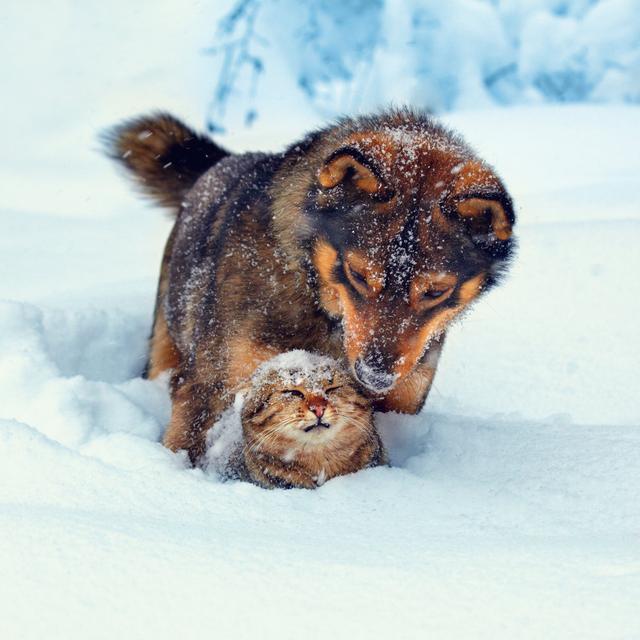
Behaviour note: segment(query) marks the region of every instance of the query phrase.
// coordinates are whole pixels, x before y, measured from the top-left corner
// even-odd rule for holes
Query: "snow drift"
[[[637,199],[615,199],[615,192],[640,169],[636,156],[603,155],[596,180],[588,180],[591,161],[588,148],[547,157],[548,144],[570,125],[576,138],[614,144],[622,131],[640,131],[636,109],[479,112],[452,119],[491,160],[509,157],[507,180],[520,207],[520,253],[509,281],[486,298],[450,335],[427,409],[421,416],[377,416],[393,465],[332,480],[318,490],[268,491],[194,470],[158,443],[170,411],[165,381],[141,380],[158,263],[170,221],[131,200],[131,213],[97,221],[4,211],[0,255],[0,457],[0,627],[3,638],[82,637],[172,638],[181,634],[229,637],[474,637],[632,637],[639,633],[640,555],[638,551],[640,460],[640,390],[635,372],[639,358],[636,322],[640,309],[637,281],[639,229]],[[534,180],[545,161],[549,180]],[[581,206],[564,207],[579,193]]]
[[[217,63],[203,51],[211,44],[211,27],[230,7],[216,2],[186,8],[174,0],[80,4],[69,1],[52,4],[8,3],[3,27],[6,162],[1,163],[0,254],[0,637],[13,640],[51,638],[301,637],[374,638],[631,638],[640,636],[640,500],[640,345],[638,339],[640,253],[640,112],[637,106],[526,106],[451,114],[447,118],[503,176],[518,206],[520,251],[510,278],[451,332],[425,413],[416,417],[386,415],[379,424],[394,465],[332,480],[316,491],[267,491],[193,470],[158,443],[170,410],[164,381],[141,380],[160,257],[171,222],[138,200],[96,150],[96,132],[122,118],[162,106],[195,124],[204,123]],[[527,79],[508,100],[525,100],[541,73],[556,74],[546,50],[552,38],[567,53],[556,60],[586,71],[588,99],[623,98],[637,61],[637,1],[473,2],[475,21],[485,16],[497,52],[476,41],[473,69],[445,95],[454,103],[484,85],[485,64],[507,51]],[[259,115],[249,136],[228,122],[224,144],[235,150],[281,148],[317,121],[339,91],[339,82],[318,87],[313,105],[285,66],[277,66],[282,82],[260,82]],[[404,21],[418,3],[402,2],[396,12]],[[401,25],[389,33],[387,49],[402,39]],[[432,3],[431,15],[446,15],[449,3]],[[399,76],[398,85],[409,96],[417,87]],[[394,79],[399,61],[389,57],[386,72]],[[445,75],[428,89],[439,92],[449,80]],[[409,69],[423,63],[410,51]]]

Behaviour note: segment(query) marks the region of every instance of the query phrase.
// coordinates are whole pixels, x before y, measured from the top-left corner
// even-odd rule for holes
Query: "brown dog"
[[[402,109],[359,119],[346,119],[306,137],[281,154],[230,155],[209,140],[199,136],[170,116],[161,114],[125,123],[110,135],[110,152],[134,174],[143,190],[178,213],[168,242],[161,271],[148,371],[150,378],[169,368],[174,370],[172,381],[173,412],[164,443],[173,450],[186,449],[194,463],[204,451],[206,430],[232,400],[234,390],[251,376],[257,365],[275,354],[294,349],[317,351],[343,360],[380,410],[417,413],[430,390],[447,326],[475,299],[498,282],[512,255],[514,214],[511,199],[497,175],[458,137],[425,115]]]

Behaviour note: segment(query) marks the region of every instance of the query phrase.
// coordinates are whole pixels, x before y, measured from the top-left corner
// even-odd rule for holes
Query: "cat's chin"
[[[324,423],[322,424],[304,424],[297,428],[292,435],[296,442],[307,447],[325,444],[335,439],[342,428],[332,423]]]
[[[305,433],[309,433],[313,431],[321,431],[325,429],[330,429],[331,425],[325,422],[320,421],[301,428]]]
[[[324,447],[329,447],[333,450],[341,445],[348,446],[353,441],[357,440],[363,436],[362,428],[359,424],[341,416],[337,416],[323,424],[304,424],[297,427],[293,433],[288,435],[298,444],[307,450],[314,449],[320,449]]]

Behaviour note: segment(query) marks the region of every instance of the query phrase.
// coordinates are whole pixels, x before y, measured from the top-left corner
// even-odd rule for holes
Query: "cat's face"
[[[247,446],[256,451],[263,451],[286,461],[288,455],[293,461],[303,450],[309,453],[313,450],[319,455],[323,452],[359,446],[363,439],[369,438],[373,428],[371,402],[358,392],[347,375],[338,368],[329,367],[315,370],[309,374],[291,369],[275,370],[266,374],[254,385],[245,401],[242,416],[243,428]]]

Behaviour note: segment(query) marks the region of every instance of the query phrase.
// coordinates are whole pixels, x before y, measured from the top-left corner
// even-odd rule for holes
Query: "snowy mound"
[[[452,118],[505,173],[519,207],[519,254],[510,278],[450,332],[426,411],[419,416],[379,415],[375,418],[393,464],[334,479],[315,491],[266,491],[245,482],[220,482],[216,475],[189,468],[184,459],[159,444],[171,410],[165,381],[142,380],[160,255],[171,223],[132,200],[130,213],[103,220],[4,211],[0,250],[0,634],[4,638],[168,638],[215,635],[224,638],[311,636],[338,637],[606,638],[639,636],[640,558],[637,536],[640,526],[640,390],[637,318],[640,314],[638,186],[638,110],[585,108],[476,113]],[[70,176],[65,192],[76,195],[80,188]]]
[[[244,393],[238,393],[232,406],[228,407],[208,431],[206,441],[207,447],[202,465],[206,472],[222,479],[226,478],[231,457],[236,452],[238,447],[242,442],[243,436],[241,416],[244,398]]]
[[[1,640],[235,638],[534,638],[639,638],[640,587],[640,394],[638,322],[640,315],[640,145],[638,0],[510,0],[287,2],[233,2],[242,10],[214,31],[231,2],[4,2],[2,28],[5,162],[0,163],[0,634]],[[419,416],[378,415],[378,426],[394,464],[338,478],[314,491],[269,491],[195,470],[159,443],[171,409],[165,382],[141,380],[159,265],[171,222],[133,197],[130,187],[96,151],[96,132],[123,118],[155,108],[169,109],[197,126],[209,120],[230,132],[222,142],[234,150],[279,150],[325,118],[390,102],[444,109],[509,103],[519,107],[452,113],[446,118],[503,176],[517,204],[519,252],[511,277],[450,332],[426,410]],[[628,102],[625,106],[549,106],[550,101]],[[240,63],[235,73],[216,75],[225,60]],[[253,32],[245,32],[247,13],[257,9]],[[238,135],[247,121],[254,122],[249,134]]]
[[[62,446],[105,461],[116,459],[120,465],[144,466],[146,456],[170,458],[157,444],[170,414],[166,380],[150,382],[139,377],[146,358],[146,334],[148,321],[116,311],[43,310],[33,305],[0,301],[0,403],[2,415],[24,424]]]

